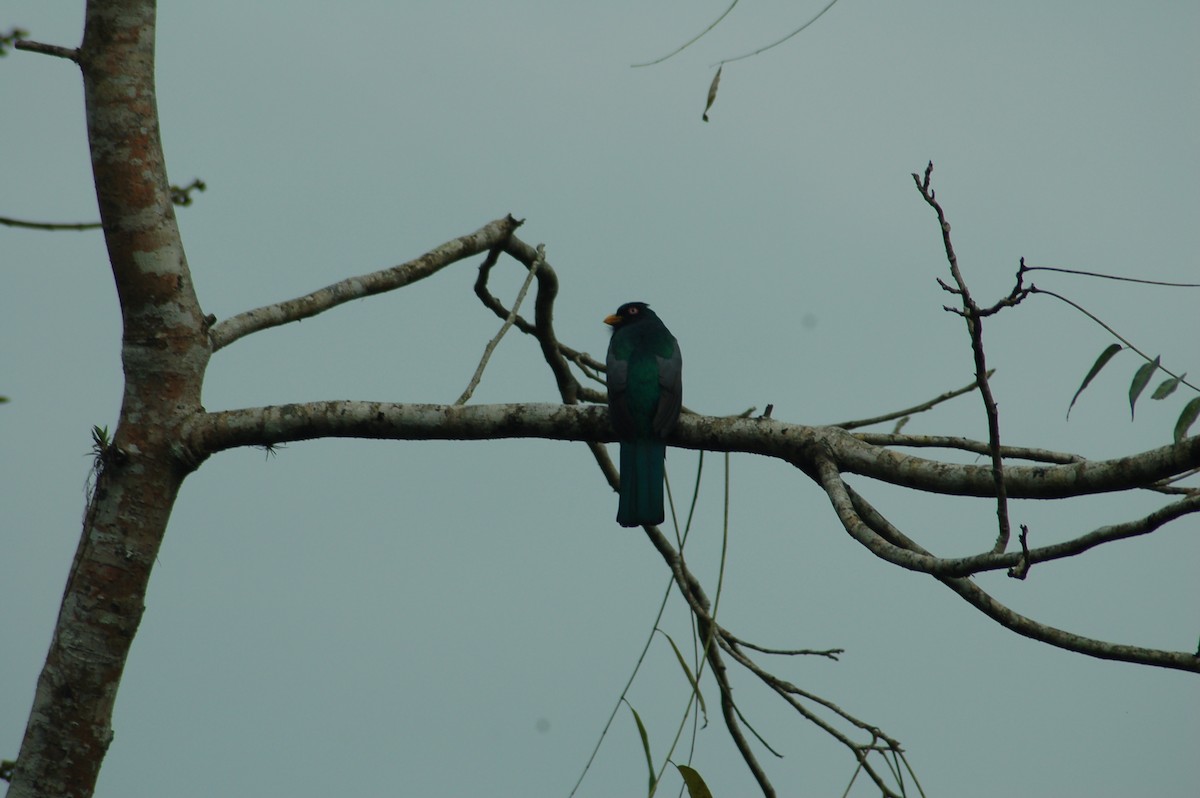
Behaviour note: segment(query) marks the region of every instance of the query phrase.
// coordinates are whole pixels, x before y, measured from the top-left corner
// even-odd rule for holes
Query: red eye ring
[[[640,312],[638,307],[631,307],[628,311],[629,315],[636,315]]]

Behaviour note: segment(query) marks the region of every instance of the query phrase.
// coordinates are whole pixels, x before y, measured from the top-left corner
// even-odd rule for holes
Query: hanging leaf
[[[708,113],[714,103],[718,88],[723,66],[720,66],[717,71],[710,85],[707,97],[707,101],[704,112],[701,119],[705,122],[709,122]]]
[[[711,792],[702,778],[697,771],[692,768],[685,765],[675,765],[687,787],[690,798],[713,798]]]
[[[1200,416],[1200,397],[1196,397],[1189,401],[1185,406],[1175,425],[1174,432],[1174,440],[1177,444],[1187,436],[1189,428]]]
[[[1079,396],[1083,391],[1100,371],[1123,347],[1119,344],[1113,343],[1108,346],[1099,356],[1085,377],[1082,383],[1071,400],[1067,413],[1068,420],[1070,412]]]
[[[642,743],[647,763],[649,774],[649,790],[648,795],[653,795],[656,783],[655,772],[646,729],[638,713],[627,700],[625,702],[632,712]]]
[[[1186,372],[1176,377],[1169,378],[1158,385],[1150,397],[1154,400],[1162,400],[1174,392],[1182,381],[1186,376]]]
[[[1129,390],[1129,396],[1131,411],[1131,420],[1134,416],[1136,401],[1145,388],[1154,372],[1159,368],[1161,357],[1157,355],[1153,360],[1143,365],[1136,371]]]
[[[697,699],[704,716],[704,725],[707,726],[707,714],[705,702],[701,693],[698,683],[680,650],[669,634],[658,629],[658,631],[666,637],[677,657],[678,661],[688,680]]]

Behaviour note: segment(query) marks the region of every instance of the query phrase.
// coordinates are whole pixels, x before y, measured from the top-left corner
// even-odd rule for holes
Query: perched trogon
[[[655,313],[643,302],[628,302],[604,320],[613,328],[607,355],[607,379],[609,414],[620,444],[620,495],[617,522],[626,527],[663,523],[664,518],[663,490],[665,445],[662,441],[675,425],[680,413],[682,392],[681,375],[682,362],[678,342]]]

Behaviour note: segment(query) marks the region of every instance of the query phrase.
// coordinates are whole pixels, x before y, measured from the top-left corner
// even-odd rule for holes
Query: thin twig
[[[1027,272],[1032,271],[1047,271],[1106,279],[1148,285],[1169,287],[1200,288],[1200,284],[1160,281],[1129,277],[1082,270],[1078,270],[1058,267],[1040,266],[1028,266],[1023,269]]]
[[[655,65],[664,62],[693,44],[712,30],[730,13],[740,0],[733,0],[729,7],[715,20],[711,24],[698,34],[674,50],[654,60],[645,62],[632,64],[632,67],[637,68]]]
[[[1029,527],[1025,524],[1021,524],[1018,538],[1021,549],[1021,555],[1016,565],[1008,570],[1007,575],[1012,578],[1024,580],[1027,576],[1032,564],[1028,543]]]
[[[484,370],[498,344],[507,331],[512,327],[520,307],[536,275],[539,268],[544,262],[544,245],[540,244],[536,247],[537,257],[529,269],[525,279],[514,301],[512,308],[498,332],[488,343],[481,359],[467,387],[454,404],[459,405],[465,404],[470,398],[479,384]],[[499,254],[499,248],[490,251],[488,258],[493,261]]]
[[[886,783],[883,778],[866,759],[868,753],[876,748],[874,740],[883,739],[891,749],[900,750],[899,743],[881,732],[878,728],[862,722],[835,704],[812,694],[764,670],[741,652],[730,651],[732,657],[767,685],[808,721],[820,728],[850,750],[864,770],[880,789],[883,795],[889,798],[901,798]],[[838,715],[848,722],[872,735],[872,742],[864,745],[857,743],[805,706],[800,699],[811,700]]]
[[[975,363],[976,379],[984,405],[988,428],[993,477],[996,491],[996,511],[999,531],[993,550],[998,553],[1006,550],[1010,536],[1010,524],[1000,438],[998,408],[990,387],[982,336],[982,311],[972,297],[959,268],[950,235],[950,225],[931,187],[932,161],[929,161],[922,180],[915,172],[912,176],[922,197],[935,210],[942,235],[945,253],[957,288],[951,288],[942,283],[943,288],[960,296],[963,308],[961,312],[966,322]],[[1013,305],[1029,292],[1021,285],[1021,272],[1018,272],[1018,283],[1008,298]],[[993,313],[1003,305],[1003,300],[992,309]]]
[[[722,628],[722,635],[732,644],[751,649],[765,654],[787,656],[818,656],[837,661],[840,655],[845,653],[845,649],[837,648],[820,650],[808,649],[776,649],[762,646],[740,639]]]
[[[718,65],[722,65],[754,56],[755,56],[782,44],[789,40],[813,24],[836,4],[837,0],[830,0],[830,2],[815,15],[799,27],[776,41],[770,44],[748,53],[720,61]]]
[[[99,229],[103,226],[101,222],[59,223],[36,222],[21,220],[9,217],[0,217],[0,225],[29,229],[53,231],[79,231]]]
[[[984,455],[990,454],[991,449],[989,443],[955,436],[911,435],[892,433],[853,433],[856,439],[875,446],[889,447],[938,448],[958,450]],[[1002,445],[999,450],[1005,459],[1017,459],[1058,464],[1086,463],[1086,458],[1076,454],[1059,452],[1045,449]]]
[[[941,403],[976,390],[979,386],[978,379],[971,383],[958,389],[946,392],[923,403],[901,410],[891,412],[871,418],[841,422],[830,425],[849,430],[893,420],[926,411]],[[986,376],[990,378],[996,371],[992,369],[987,372]]]

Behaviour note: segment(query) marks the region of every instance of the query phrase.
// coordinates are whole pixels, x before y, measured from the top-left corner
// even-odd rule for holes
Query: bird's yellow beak
[[[608,316],[604,319],[604,323],[613,326],[615,326],[623,322],[623,318],[619,315],[613,314]]]

